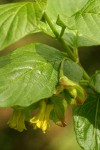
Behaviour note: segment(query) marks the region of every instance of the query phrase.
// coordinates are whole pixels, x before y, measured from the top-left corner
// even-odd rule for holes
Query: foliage
[[[47,0],[35,0],[31,1],[27,1],[8,4],[0,5],[0,51],[12,44],[21,39],[27,35],[34,34],[38,32],[42,32],[54,38],[59,41],[62,47],[62,51],[49,46],[42,43],[32,43],[19,48],[5,55],[0,57],[0,107],[11,107],[15,110],[13,116],[8,123],[12,127],[20,131],[26,129],[24,122],[28,121],[36,125],[33,125],[34,128],[41,128],[45,132],[49,126],[49,118],[54,121],[57,125],[62,126],[66,126],[65,119],[65,111],[68,104],[74,105],[73,118],[74,116],[74,126],[78,142],[83,149],[88,150],[99,150],[100,148],[99,139],[100,141],[100,114],[99,110],[100,104],[99,105],[100,95],[100,73],[99,69],[91,78],[89,76],[79,62],[78,49],[81,46],[85,46],[100,45],[100,39],[99,41],[100,33],[100,0],[53,0],[55,1]],[[40,109],[35,117],[31,118],[31,112],[35,109]],[[22,117],[22,124],[17,124]]]

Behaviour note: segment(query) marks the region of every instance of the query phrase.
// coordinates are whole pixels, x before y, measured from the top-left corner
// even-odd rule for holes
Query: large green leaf
[[[81,147],[85,150],[99,150],[100,148],[100,97],[95,97],[93,93],[89,93],[91,94],[88,97],[88,98],[85,103],[81,106],[77,106],[74,110],[74,126],[77,138],[77,140]]]
[[[96,71],[96,72],[91,78],[89,83],[92,88],[97,92],[100,94],[100,71]]]
[[[75,19],[75,28],[77,31],[78,36],[77,39],[77,45],[80,46],[87,46],[96,45],[100,45],[100,39],[99,41],[100,36],[100,32],[99,28],[100,24],[100,1],[98,0],[91,0],[91,1],[89,0],[87,4],[77,13],[74,15]]]
[[[62,37],[66,42],[69,45],[74,48],[75,47],[83,46],[100,45],[100,6],[100,0],[61,0],[56,0],[54,1],[48,0],[46,13],[50,18],[60,35],[61,29],[58,25],[56,25],[58,24],[61,26],[66,26],[66,28],[64,33]],[[59,17],[58,22],[57,20],[58,16],[59,14]],[[57,24],[56,24],[56,20],[57,21]]]
[[[60,64],[62,60],[65,56],[59,51],[53,48],[43,44],[32,44],[16,49],[16,50],[9,54],[0,58],[0,107],[8,107],[18,105],[22,106],[26,106],[30,105],[35,102],[40,100],[41,99],[49,97],[53,95],[56,86],[58,81],[59,70]],[[67,61],[67,59],[64,66],[66,76],[68,72],[70,78],[73,80],[79,81],[82,77],[83,73],[80,67],[75,63],[71,61],[69,64]],[[72,67],[74,68],[75,67],[77,68],[77,72],[73,71]],[[75,76],[76,76],[80,77],[79,78],[78,80]],[[69,74],[71,70],[73,74]],[[71,63],[73,64],[71,68]]]
[[[77,37],[76,35],[77,45],[80,46],[87,46],[96,45],[100,45],[100,39],[99,41],[100,35],[100,1],[98,0],[89,0],[85,6],[77,13],[75,14],[73,18],[75,22],[75,28],[73,28],[77,31],[76,33]]]
[[[25,36],[29,34],[38,32],[41,30],[38,27],[38,23],[42,16],[42,11],[38,3],[36,2],[30,3],[32,2],[19,2],[21,3],[16,3],[10,4],[0,5],[0,50],[1,50],[11,44]]]
[[[69,17],[76,13],[77,12],[85,5],[88,0],[80,0],[82,1],[78,0],[74,1],[76,0],[57,0],[51,1],[53,0],[48,0],[47,2],[47,6],[46,11],[47,13],[53,21],[56,21],[58,16],[59,15],[63,17]]]
[[[41,44],[32,44],[21,48],[20,48],[16,50],[12,53],[4,57],[1,57],[0,62],[0,106],[3,107],[7,106],[6,107],[15,105],[19,105],[26,106],[43,98],[49,97],[53,94],[54,90],[57,80],[58,75],[57,71],[59,66],[59,61],[61,61],[62,57],[61,53],[52,48],[49,47]]]

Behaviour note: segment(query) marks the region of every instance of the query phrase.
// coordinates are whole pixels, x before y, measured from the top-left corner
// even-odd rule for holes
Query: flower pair
[[[52,111],[53,107],[53,105],[52,104],[48,104],[43,100],[39,102],[41,103],[40,104],[39,111],[36,116],[35,116],[28,121],[32,124],[33,124],[35,130],[37,128],[43,129],[42,130],[44,134],[45,132],[50,125],[49,124],[49,120],[50,112]],[[8,124],[10,127],[15,129],[21,132],[24,130],[26,130],[25,121],[25,110],[21,109],[14,109],[13,113],[10,119],[9,118]]]
[[[39,112],[38,111],[37,115],[30,119],[30,123],[33,124],[35,130],[37,128],[42,129],[43,133],[46,133],[44,132],[48,129],[46,128],[49,128],[50,124],[49,126],[49,120],[50,112],[52,111],[53,107],[53,105],[51,104],[46,104],[46,103],[43,99],[40,103]]]

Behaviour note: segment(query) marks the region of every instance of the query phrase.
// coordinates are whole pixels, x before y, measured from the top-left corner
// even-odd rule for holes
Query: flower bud
[[[67,95],[66,98],[68,101],[68,103],[73,104],[83,104],[84,100],[85,102],[86,96],[86,92],[85,91],[81,86],[67,78],[66,76],[62,76],[59,81],[61,86],[63,86],[63,88],[67,91]]]
[[[76,100],[77,104],[83,104],[85,100],[87,97],[85,90],[80,86],[78,86],[76,87],[77,91],[77,95]]]
[[[71,87],[70,89],[70,87],[66,89],[71,97],[75,99],[77,96],[77,90],[75,88]]]
[[[60,85],[61,85],[66,88],[68,87],[72,87],[77,85],[76,84],[65,76],[61,76],[63,77],[60,77],[59,81]]]

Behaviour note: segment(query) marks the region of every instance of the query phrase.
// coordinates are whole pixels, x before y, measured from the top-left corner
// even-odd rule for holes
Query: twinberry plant
[[[8,4],[0,5],[0,51],[24,37],[33,33],[41,32],[46,34],[56,39],[60,43],[62,47],[61,51],[50,46],[46,45],[42,43],[32,43],[19,48],[0,57],[0,107],[3,108],[9,107],[13,108],[13,116],[9,119],[8,124],[10,127],[20,131],[26,130],[25,121],[30,122],[34,129],[41,128],[44,134],[49,127],[50,127],[49,120],[53,120],[54,123],[60,126],[66,126],[65,117],[65,111],[68,105],[74,106],[73,109],[74,127],[78,143],[85,150],[100,150],[100,80],[100,71],[96,71],[96,73],[91,77],[89,76],[81,65],[79,61],[78,50],[79,47],[84,46],[100,45],[100,0],[34,0],[31,2],[20,2]],[[36,115],[31,115],[32,110],[37,110]]]

